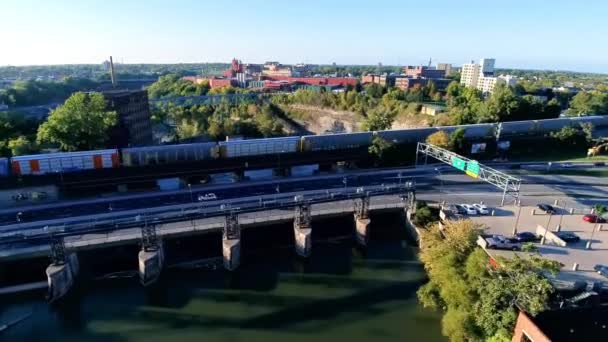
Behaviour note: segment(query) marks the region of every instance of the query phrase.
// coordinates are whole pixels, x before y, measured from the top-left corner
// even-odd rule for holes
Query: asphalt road
[[[142,194],[119,195],[108,198],[91,199],[30,206],[0,210],[0,226],[18,223],[40,221],[106,213],[117,213],[131,210],[144,209],[199,202],[199,197],[208,194],[214,194],[217,199],[208,201],[204,200],[200,202],[204,204],[232,200],[239,198],[301,192],[322,189],[334,193],[347,187],[365,187],[396,183],[414,180],[419,191],[431,190],[435,187],[463,184],[470,186],[484,185],[484,183],[470,178],[447,166],[440,166],[441,178],[434,168],[408,169],[389,169],[354,171],[343,174],[322,175],[257,182],[246,182],[224,185],[205,185],[197,187],[168,192],[154,192]],[[608,181],[598,178],[556,175],[532,175],[523,177],[522,191],[526,191],[531,185],[552,184],[552,188],[561,192],[587,192],[590,197],[607,193],[594,187],[608,186]],[[483,191],[497,191],[492,186],[486,185]]]

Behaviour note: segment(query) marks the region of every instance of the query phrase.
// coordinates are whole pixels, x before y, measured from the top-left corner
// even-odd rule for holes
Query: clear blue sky
[[[470,0],[460,1],[438,0],[427,1],[393,0],[177,0],[171,1],[149,0],[0,0],[0,65],[99,63],[111,55],[126,63],[226,62],[235,56],[246,62],[273,60],[289,63],[295,62],[353,64],[425,64],[431,56],[434,61],[449,62],[459,65],[472,59],[491,57],[497,58],[496,67],[507,67],[608,72],[608,1],[602,0]]]

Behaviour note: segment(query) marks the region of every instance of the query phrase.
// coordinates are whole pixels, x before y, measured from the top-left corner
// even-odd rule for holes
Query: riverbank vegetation
[[[418,290],[418,299],[426,307],[443,311],[442,332],[453,341],[509,341],[519,310],[523,310],[533,316],[549,308],[550,295],[554,292],[549,280],[542,274],[556,274],[561,266],[558,262],[546,260],[534,254],[528,254],[510,259],[499,258],[496,263],[490,263],[487,255],[475,242],[479,234],[483,233],[483,227],[469,220],[447,222],[441,231],[436,224],[422,231],[420,256],[430,281]]]

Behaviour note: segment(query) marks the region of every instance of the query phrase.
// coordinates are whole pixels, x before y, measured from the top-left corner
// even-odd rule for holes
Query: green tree
[[[383,161],[383,159],[387,151],[393,148],[394,144],[386,140],[379,136],[375,136],[372,140],[372,144],[369,146],[368,150],[369,154],[373,156],[377,164]]]
[[[513,329],[517,315],[517,307],[521,308],[531,315],[535,315],[547,309],[553,289],[548,279],[542,274],[557,272],[561,266],[558,262],[547,260],[535,255],[508,259],[498,258],[498,267],[491,267],[487,255],[475,242],[483,227],[468,220],[446,222],[442,231],[436,226],[432,226],[422,232],[421,238],[424,242],[421,247],[420,256],[429,277],[429,282],[418,290],[418,298],[424,306],[443,310],[442,332],[453,341],[476,341],[481,340],[504,341]]]
[[[513,259],[499,258],[500,267],[490,270],[488,278],[478,290],[479,294],[479,299],[475,306],[479,314],[476,319],[477,323],[485,332],[486,336],[492,336],[499,331],[512,331],[517,317],[517,306],[534,316],[547,309],[550,297],[554,290],[552,285],[542,273],[550,273],[554,275],[559,271],[561,264],[557,262],[544,259],[537,255],[523,258],[516,255]]]
[[[378,84],[374,83],[367,85],[364,88],[365,92],[370,96],[374,98],[381,98],[385,91],[384,87]]]
[[[581,123],[580,125],[582,130],[585,137],[586,142],[590,145],[593,141],[594,135],[594,125],[591,123]]]
[[[387,130],[391,128],[394,120],[394,114],[388,111],[382,110],[375,110],[369,113],[362,127],[367,131],[372,131]]]
[[[31,142],[27,137],[23,136],[19,136],[19,137],[9,140],[7,146],[10,150],[12,156],[15,156],[31,154],[37,152],[37,148],[34,143]]]
[[[565,145],[572,144],[576,144],[577,140],[581,133],[575,128],[571,126],[565,126],[558,131],[550,133],[550,136],[555,139],[561,143]]]
[[[465,139],[466,131],[464,128],[459,128],[450,134],[449,138],[449,142],[448,144],[451,150],[458,152],[464,151],[465,147],[466,137]]]
[[[512,117],[516,116],[520,108],[520,99],[511,88],[501,83],[496,85],[491,95],[485,103],[484,109],[480,118],[479,122],[496,122],[509,121],[513,120]]]
[[[46,143],[59,144],[60,148],[65,151],[87,150],[105,147],[108,137],[108,130],[112,127],[116,125],[118,120],[116,112],[106,110],[106,102],[102,94],[98,93],[90,93],[78,92],[73,94],[66,100],[64,104],[52,111],[47,120],[39,128],[37,134],[38,143]]]
[[[590,92],[582,91],[575,95],[570,102],[570,106],[565,113],[571,116],[604,115],[608,114],[608,93],[596,90]]]

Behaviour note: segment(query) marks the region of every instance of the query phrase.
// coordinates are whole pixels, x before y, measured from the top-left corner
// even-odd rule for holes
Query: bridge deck
[[[96,233],[70,236],[65,238],[65,248],[75,251],[135,243],[141,239],[141,228],[130,228],[106,233]],[[164,237],[175,237],[193,234],[201,234],[222,230],[224,223],[224,217],[215,217],[203,219],[190,220],[157,225],[157,235]],[[294,217],[294,210],[269,210],[247,213],[239,215],[239,223],[243,229],[261,225],[269,225],[292,221]],[[45,244],[32,246],[14,245],[0,251],[0,261],[7,261],[47,256],[50,252],[50,246]],[[313,204],[311,208],[311,214],[314,218],[318,218],[343,214],[354,211],[353,200],[343,200],[329,203]],[[373,198],[369,208],[370,211],[404,208],[404,204],[398,196],[381,196]]]

